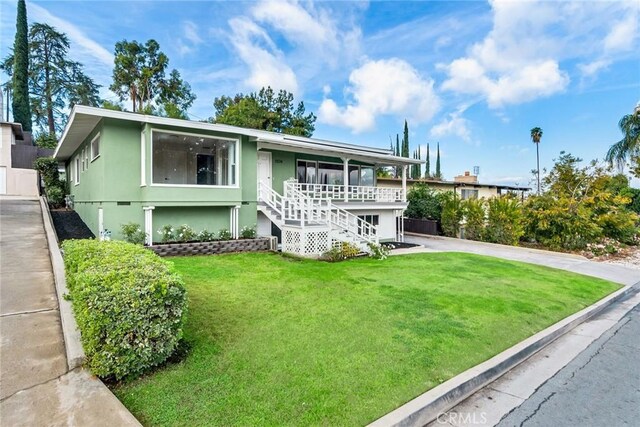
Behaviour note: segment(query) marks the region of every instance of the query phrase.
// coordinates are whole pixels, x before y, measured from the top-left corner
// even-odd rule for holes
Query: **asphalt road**
[[[531,397],[501,420],[498,426],[502,427],[521,426],[531,427],[566,426],[640,426],[640,304],[633,309],[616,325],[588,347],[577,357],[540,387]]]

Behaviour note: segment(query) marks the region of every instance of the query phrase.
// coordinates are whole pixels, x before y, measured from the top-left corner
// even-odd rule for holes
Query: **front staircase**
[[[260,180],[258,187],[258,210],[264,213],[282,232],[282,251],[302,256],[320,256],[335,245],[346,242],[356,247],[363,253],[370,253],[370,244],[378,244],[378,239],[376,227],[332,203],[331,198],[311,198],[298,189],[292,181],[285,182],[285,194],[282,195]]]

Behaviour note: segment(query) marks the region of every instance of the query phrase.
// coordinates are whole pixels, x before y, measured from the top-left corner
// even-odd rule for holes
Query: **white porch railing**
[[[285,193],[290,188],[294,189],[308,197],[314,199],[330,199],[338,201],[362,201],[394,203],[406,201],[405,193],[402,189],[365,186],[351,186],[327,184],[315,184],[299,183],[296,181],[285,181]]]

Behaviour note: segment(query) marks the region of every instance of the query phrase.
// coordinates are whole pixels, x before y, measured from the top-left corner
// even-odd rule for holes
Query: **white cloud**
[[[296,76],[292,69],[287,65],[283,54],[277,47],[265,30],[249,19],[243,18],[232,18],[229,23],[232,29],[231,42],[235,48],[240,58],[249,67],[249,74],[244,83],[251,88],[256,90],[270,85],[273,89],[283,89],[294,93],[298,93],[298,84]]]
[[[76,26],[64,20],[53,15],[47,10],[35,3],[31,2],[28,4],[30,18],[34,21],[41,22],[45,22],[54,27],[59,31],[65,33],[69,38],[72,44],[72,50],[77,52],[77,56],[85,58],[90,57],[109,67],[113,67],[114,62],[114,58],[113,54],[88,36]]]
[[[605,51],[625,51],[630,50],[634,47],[634,43],[638,30],[638,15],[637,11],[630,10],[628,16],[615,24],[607,35],[604,40],[604,47]]]
[[[459,137],[466,142],[471,142],[471,132],[469,128],[469,121],[461,116],[459,112],[449,113],[449,117],[444,119],[430,129],[430,135],[436,138],[450,135]]]
[[[466,57],[459,58],[446,65],[441,66],[448,74],[447,80],[443,83],[442,88],[460,93],[484,96],[490,108],[500,108],[509,104],[516,104],[551,95],[565,90],[570,81],[568,73],[560,69],[558,60],[552,57],[555,50],[552,42],[545,32],[547,27],[561,19],[554,5],[547,2],[518,2],[495,0],[491,2],[494,17],[493,28],[482,42],[474,44]]]
[[[318,120],[325,123],[351,128],[354,133],[358,133],[371,130],[375,127],[375,120],[378,115],[394,115],[405,117],[415,123],[428,121],[440,109],[440,101],[433,88],[433,80],[429,78],[424,78],[408,62],[395,58],[376,61],[368,60],[362,66],[352,71],[349,77],[349,85],[346,89],[347,94],[352,98],[345,107],[340,107],[333,99],[324,99],[318,111]]]
[[[183,24],[184,35],[186,39],[190,41],[193,45],[201,44],[203,40],[200,36],[198,26],[194,22],[190,21],[184,21]]]

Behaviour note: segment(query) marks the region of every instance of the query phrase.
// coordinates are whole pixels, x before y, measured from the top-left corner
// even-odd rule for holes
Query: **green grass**
[[[144,425],[363,425],[379,417],[429,389],[611,293],[620,286],[613,283],[548,268],[468,254],[436,253],[392,257],[386,260],[358,259],[336,264],[287,258],[274,254],[251,254],[174,258],[175,268],[184,276],[190,305],[185,335],[192,347],[190,355],[180,363],[170,365],[134,382],[116,387],[114,392]]]

